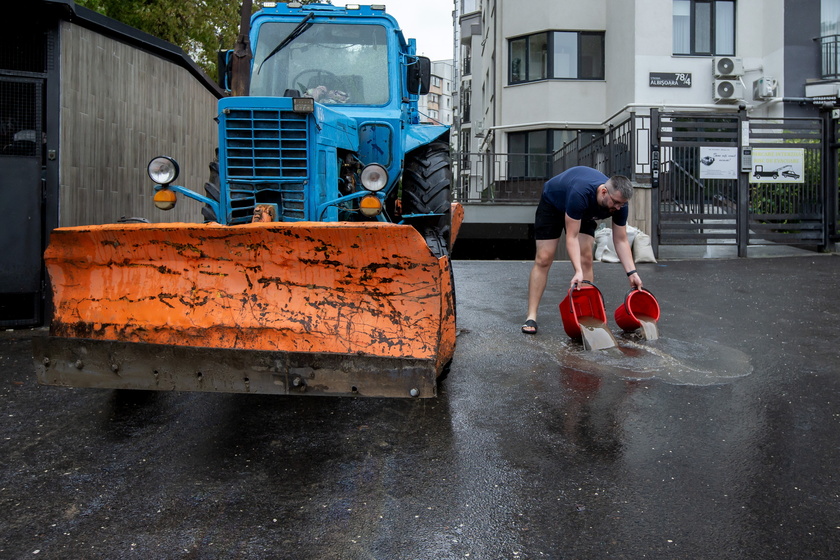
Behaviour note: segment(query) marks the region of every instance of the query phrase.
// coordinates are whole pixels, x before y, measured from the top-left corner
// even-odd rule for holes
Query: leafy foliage
[[[232,48],[239,32],[241,1],[221,0],[76,0],[76,4],[80,5],[179,46],[201,66],[214,81],[217,77],[216,59],[218,51]],[[257,10],[264,4],[264,0],[253,0],[253,11]],[[304,4],[313,3],[313,0],[297,0]]]

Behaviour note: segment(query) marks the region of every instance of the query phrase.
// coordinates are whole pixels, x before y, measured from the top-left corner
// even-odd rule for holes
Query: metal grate
[[[47,69],[47,56],[52,47],[50,35],[41,21],[28,22],[23,18],[17,18],[14,26],[8,26],[0,36],[0,69],[12,72],[45,73]]]
[[[227,175],[230,185],[232,223],[241,223],[250,220],[255,205],[262,203],[277,204],[283,221],[297,221],[305,219],[305,186],[308,182],[307,156],[308,150],[307,125],[307,115],[287,111],[271,110],[232,109],[227,115],[224,124],[223,141],[226,147],[227,161]]]
[[[39,156],[42,143],[43,131],[41,109],[41,81],[22,78],[10,78],[0,77],[0,155],[29,156]]]

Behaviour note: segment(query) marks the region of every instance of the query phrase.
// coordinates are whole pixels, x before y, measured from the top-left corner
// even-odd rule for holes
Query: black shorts
[[[536,240],[559,239],[565,228],[565,213],[560,211],[543,197],[541,199],[536,210],[534,230]],[[589,218],[582,218],[580,232],[593,237],[597,226],[596,220]]]

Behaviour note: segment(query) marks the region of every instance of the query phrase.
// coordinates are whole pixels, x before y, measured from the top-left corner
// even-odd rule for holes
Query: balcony
[[[821,79],[826,80],[840,80],[840,35],[831,35],[818,38],[820,45],[820,57]]]

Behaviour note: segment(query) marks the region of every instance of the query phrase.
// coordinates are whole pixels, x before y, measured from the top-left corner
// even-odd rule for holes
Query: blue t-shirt
[[[561,212],[576,220],[598,220],[611,217],[614,224],[621,226],[626,225],[628,214],[627,205],[614,213],[598,204],[597,197],[597,188],[608,181],[608,177],[595,169],[583,166],[579,166],[570,168],[546,182],[543,191],[543,197]]]

